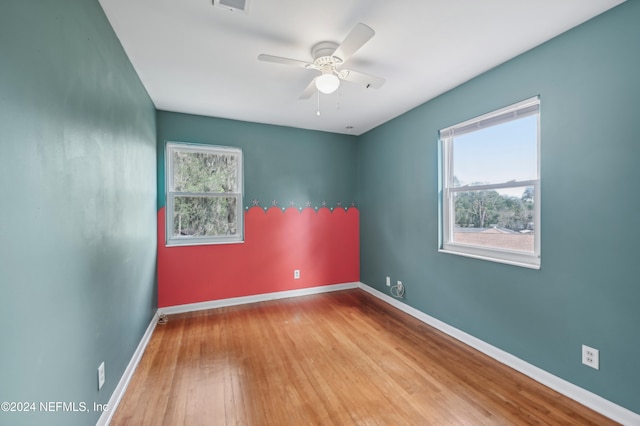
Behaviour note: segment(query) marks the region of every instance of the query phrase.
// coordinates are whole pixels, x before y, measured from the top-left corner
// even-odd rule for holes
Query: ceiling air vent
[[[213,0],[214,6],[220,7],[233,12],[238,12],[247,13],[248,8],[249,0]]]

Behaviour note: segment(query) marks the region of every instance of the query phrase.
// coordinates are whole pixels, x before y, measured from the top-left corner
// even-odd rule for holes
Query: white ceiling
[[[163,110],[340,133],[361,134],[518,55],[623,2],[619,0],[385,0],[248,0],[248,14],[212,6],[212,0],[99,0],[105,12],[156,107]],[[320,95],[321,116],[316,116],[317,96],[299,101],[299,95],[316,75],[316,71],[257,61],[258,55],[262,53],[312,62],[310,47],[321,41],[341,42],[359,21],[371,27],[377,34],[347,61],[346,68],[386,78],[385,84],[378,90],[344,82],[339,89],[339,110],[336,95]]]

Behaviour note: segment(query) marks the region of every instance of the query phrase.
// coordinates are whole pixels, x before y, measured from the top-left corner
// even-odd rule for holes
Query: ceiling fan
[[[334,93],[338,88],[342,80],[363,85],[368,88],[380,88],[386,79],[351,70],[341,68],[342,64],[346,61],[367,42],[375,35],[375,30],[364,24],[358,23],[341,44],[325,41],[315,44],[311,50],[313,62],[308,62],[276,56],[262,54],[257,57],[259,61],[271,62],[319,71],[322,74],[314,78],[300,96],[300,100],[310,98],[316,90],[326,94]]]

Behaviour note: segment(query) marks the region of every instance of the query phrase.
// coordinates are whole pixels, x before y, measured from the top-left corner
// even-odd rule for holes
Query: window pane
[[[454,186],[458,187],[473,184],[490,184],[537,179],[537,114],[455,137],[453,144],[453,174]]]
[[[236,155],[199,152],[182,151],[176,150],[173,154],[173,190],[181,192],[210,192],[219,193],[238,192],[238,159]]]
[[[467,191],[454,193],[455,222],[453,232],[453,238],[454,242],[533,253],[534,249],[534,187],[519,187],[513,188],[483,191]]]
[[[236,235],[237,231],[236,215],[237,201],[236,197],[191,197],[175,196],[173,237],[198,237],[213,236]]]

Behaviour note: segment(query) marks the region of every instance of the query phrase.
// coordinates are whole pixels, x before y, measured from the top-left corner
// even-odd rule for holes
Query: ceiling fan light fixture
[[[321,92],[325,94],[330,94],[336,91],[340,85],[340,81],[338,77],[332,72],[323,72],[323,74],[315,79],[315,84],[317,89]]]

